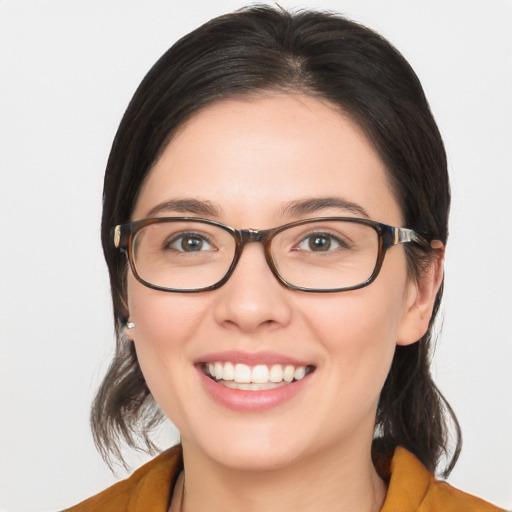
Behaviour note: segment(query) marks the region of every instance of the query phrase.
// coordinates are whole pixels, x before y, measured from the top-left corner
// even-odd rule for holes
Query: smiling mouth
[[[314,371],[314,367],[310,365],[306,366],[299,366],[275,364],[270,366],[262,364],[251,366],[245,364],[219,361],[220,362],[205,363],[201,365],[204,374],[219,384],[229,388],[242,390],[257,391],[273,389],[301,380],[306,376]]]

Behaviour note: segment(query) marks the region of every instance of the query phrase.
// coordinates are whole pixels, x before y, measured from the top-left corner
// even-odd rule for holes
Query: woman
[[[118,339],[115,358],[96,398],[91,416],[97,443],[105,458],[120,455],[119,439],[136,446],[136,433],[151,447],[149,431],[167,415],[181,432],[181,445],[163,453],[131,477],[70,510],[246,510],[277,507],[282,510],[490,510],[497,508],[432,479],[442,456],[449,456],[443,475],[450,473],[460,450],[460,432],[455,416],[429,376],[429,352],[433,326],[442,293],[444,251],[450,198],[444,147],[417,77],[404,59],[380,36],[344,18],[312,12],[294,14],[258,6],[213,20],[176,43],[152,68],[133,97],[116,136],[105,175],[102,241],[110,273]],[[456,441],[452,454],[448,447],[448,425],[451,421]]]

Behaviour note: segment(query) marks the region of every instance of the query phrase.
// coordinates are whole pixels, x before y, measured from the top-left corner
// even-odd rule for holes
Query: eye
[[[209,251],[214,249],[206,237],[196,233],[180,233],[176,235],[164,245],[164,249],[172,249],[176,251],[189,253],[192,252]]]
[[[298,245],[298,249],[303,251],[322,252],[326,252],[342,248],[346,248],[347,244],[342,242],[338,237],[328,233],[312,233],[301,240],[301,241]]]

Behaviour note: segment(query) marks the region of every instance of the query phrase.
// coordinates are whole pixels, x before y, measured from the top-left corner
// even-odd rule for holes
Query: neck
[[[210,512],[261,512],[261,510],[278,510],[282,512],[316,512],[320,509],[324,512],[378,512],[385,498],[386,490],[384,483],[378,476],[371,460],[370,447],[351,446],[348,450],[336,450],[330,449],[281,468],[258,470],[244,470],[226,467],[209,458],[184,442],[185,490],[183,512],[193,512],[206,509]]]

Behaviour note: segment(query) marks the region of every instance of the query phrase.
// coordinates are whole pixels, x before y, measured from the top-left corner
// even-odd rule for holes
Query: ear
[[[410,279],[404,303],[404,309],[399,328],[397,340],[397,345],[409,345],[414,343],[420,339],[427,331],[431,317],[437,293],[443,280],[443,268],[445,248],[442,242],[435,240],[431,245],[434,250],[427,268],[424,269],[422,274],[416,279]]]

